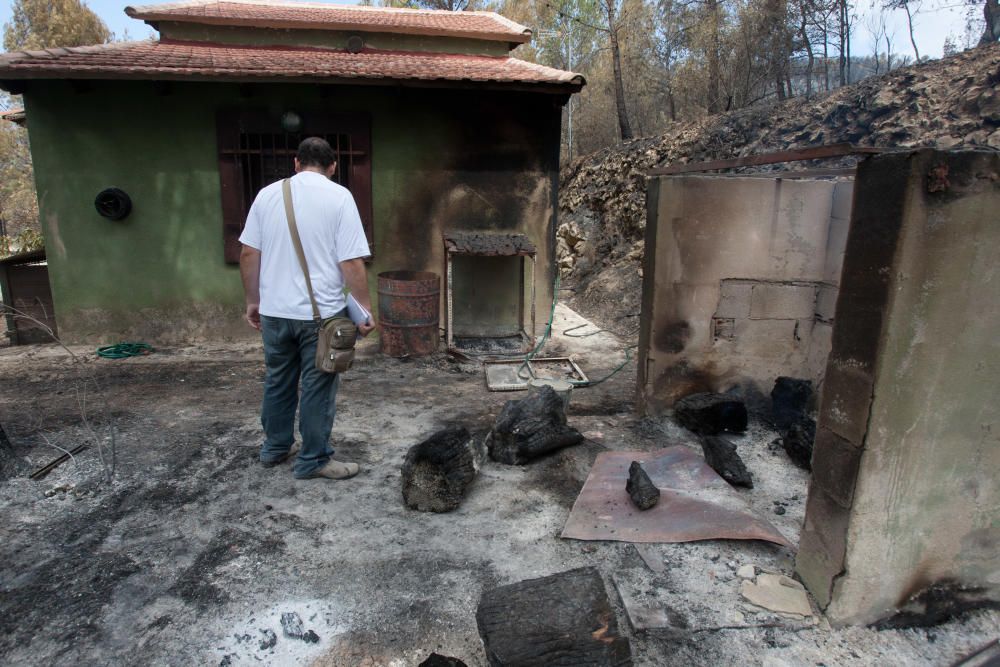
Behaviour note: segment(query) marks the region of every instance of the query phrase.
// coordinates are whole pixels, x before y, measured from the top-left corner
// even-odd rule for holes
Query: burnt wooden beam
[[[858,146],[848,143],[839,143],[824,146],[801,148],[729,159],[684,164],[653,168],[645,172],[649,176],[663,176],[752,166],[756,166],[839,157],[851,155],[870,155],[885,152],[880,148]]]
[[[87,449],[88,445],[84,444],[70,450],[32,473],[29,477],[32,481],[37,481],[44,478],[54,469],[72,457]]]

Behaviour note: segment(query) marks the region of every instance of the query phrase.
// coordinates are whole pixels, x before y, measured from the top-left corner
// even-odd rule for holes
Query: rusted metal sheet
[[[434,272],[390,271],[378,275],[379,315],[381,330],[381,349],[384,354],[394,357],[429,355],[437,350],[439,341],[439,319],[440,277]]]
[[[575,503],[562,533],[562,538],[635,542],[683,542],[712,539],[752,539],[768,541],[791,548],[793,544],[770,523],[754,515],[742,498],[693,451],[683,446],[674,446],[654,452],[620,451],[604,452],[597,457],[589,476]],[[631,461],[639,461],[661,493],[659,503],[647,511],[641,511],[632,504],[625,488]]]
[[[450,231],[443,235],[445,246],[448,252],[456,254],[463,254],[483,256],[534,256],[536,252],[536,247],[525,234],[515,233],[482,232],[468,231]]]
[[[0,263],[0,283],[6,293],[7,303],[18,311],[8,318],[9,335],[15,344],[52,343],[56,334],[56,323],[53,302],[50,287],[48,269],[43,251],[37,251],[8,258]]]
[[[823,146],[794,149],[763,154],[753,155],[738,158],[674,165],[667,167],[652,168],[645,173],[649,176],[663,176],[751,166],[756,166],[863,154],[878,154],[885,151],[879,148],[858,146],[848,143],[839,143]]]

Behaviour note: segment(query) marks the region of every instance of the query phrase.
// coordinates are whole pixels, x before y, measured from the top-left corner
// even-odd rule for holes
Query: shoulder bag
[[[325,373],[341,373],[347,371],[352,365],[355,355],[355,347],[358,334],[357,327],[352,320],[346,317],[334,317],[322,319],[312,287],[306,258],[296,224],[291,194],[290,179],[284,179],[282,183],[283,196],[287,222],[292,241],[305,279],[312,307],[314,319],[319,323],[315,365],[318,370]]]

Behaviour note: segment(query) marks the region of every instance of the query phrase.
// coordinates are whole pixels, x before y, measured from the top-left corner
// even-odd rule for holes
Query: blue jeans
[[[299,428],[303,446],[292,468],[295,478],[305,478],[326,464],[334,452],[329,442],[336,411],[335,402],[340,376],[321,372],[315,368],[318,323],[314,321],[302,321],[261,315],[261,324],[266,367],[261,422],[266,436],[260,454],[260,461],[271,464],[286,456],[293,443],[293,433],[296,408],[300,407]],[[301,383],[301,399],[299,389]]]

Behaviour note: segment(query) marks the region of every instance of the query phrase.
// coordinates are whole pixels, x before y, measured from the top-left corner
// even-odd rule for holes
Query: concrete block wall
[[[869,623],[892,615],[933,586],[938,596],[956,596],[966,602],[1000,600],[1000,497],[996,482],[1000,475],[1000,338],[1000,272],[996,271],[995,249],[1000,246],[1000,155],[987,153],[948,153],[926,150],[915,153],[887,155],[864,162],[858,169],[855,203],[822,394],[807,511],[795,565],[801,578],[834,623]]]
[[[831,329],[850,210],[852,183],[848,180],[801,180],[716,176],[679,176],[651,180],[649,187],[638,397],[640,408],[652,414],[670,406],[677,398],[694,391],[723,391],[735,385],[750,385],[766,395],[779,375],[806,377],[820,384],[831,339]]]

